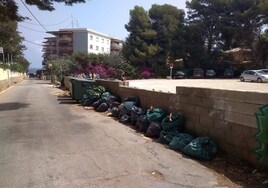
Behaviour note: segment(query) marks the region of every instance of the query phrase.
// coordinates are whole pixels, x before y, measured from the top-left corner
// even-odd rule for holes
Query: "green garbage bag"
[[[108,99],[112,96],[110,92],[105,92],[101,94],[101,99],[106,102],[107,100],[108,102]]]
[[[186,146],[181,150],[184,154],[189,156],[200,160],[207,161],[211,160],[216,154],[217,152],[217,148],[216,144],[213,140],[208,137],[198,137],[193,140]]]
[[[181,133],[176,136],[174,137],[173,138],[169,144],[169,148],[173,150],[177,150],[180,151],[182,149],[191,142],[194,138],[193,136],[186,133]]]
[[[182,132],[184,129],[185,118],[184,117],[182,114],[177,112],[178,113],[173,113],[163,119],[161,123],[161,128],[166,131],[174,131],[172,130]]]
[[[164,117],[166,117],[167,114],[165,110],[158,108],[152,108],[148,110],[146,114],[147,119],[150,123],[153,122],[160,122],[162,121]]]
[[[161,131],[160,134],[159,138],[156,140],[160,143],[165,144],[169,144],[172,140],[174,137],[178,136],[179,133],[175,131],[173,132]]]

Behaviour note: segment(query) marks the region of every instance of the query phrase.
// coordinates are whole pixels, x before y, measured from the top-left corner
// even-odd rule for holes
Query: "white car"
[[[247,70],[243,72],[240,77],[240,81],[243,82],[246,80],[252,81],[256,81],[260,83],[263,82],[268,82],[268,74],[260,70]]]
[[[240,81],[244,82],[245,81],[247,80],[252,81],[256,81],[260,83],[263,82],[267,82],[268,80],[268,74],[261,70],[247,70],[243,72],[240,76]]]

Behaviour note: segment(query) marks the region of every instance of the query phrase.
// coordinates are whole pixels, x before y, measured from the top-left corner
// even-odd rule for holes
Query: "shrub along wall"
[[[259,108],[268,103],[268,94],[266,93],[245,92],[239,91],[224,90],[197,88],[177,87],[176,94],[151,91],[123,86],[120,81],[115,81],[97,80],[98,84],[103,86],[108,89],[114,94],[116,94],[123,98],[130,96],[138,96],[142,106],[148,108],[152,105],[155,107],[163,108],[170,112],[181,111],[185,116],[187,120],[186,125],[186,131],[196,136],[208,136],[214,139],[221,150],[250,162],[256,165],[260,163],[255,153],[253,151],[260,145],[253,136],[258,132],[258,128],[255,113],[259,112]]]

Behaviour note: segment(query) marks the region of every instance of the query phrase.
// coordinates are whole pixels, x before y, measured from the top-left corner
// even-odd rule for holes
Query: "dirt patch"
[[[258,188],[267,188],[268,186],[268,171],[264,169],[258,169],[247,162],[229,155],[224,154],[220,154],[220,155],[211,161],[207,162],[201,162],[203,165],[217,172],[220,176],[218,178],[222,185],[227,184],[232,185],[229,187],[238,187],[253,188],[251,187]],[[231,182],[226,182],[226,178],[228,178],[232,183],[233,184],[228,184]]]

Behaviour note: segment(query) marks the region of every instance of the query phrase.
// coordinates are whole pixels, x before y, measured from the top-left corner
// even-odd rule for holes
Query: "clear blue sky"
[[[44,37],[52,36],[47,34],[45,29],[49,31],[59,30],[59,29],[76,27],[83,28],[87,28],[115,37],[121,39],[125,39],[128,34],[124,26],[129,22],[129,11],[135,7],[136,5],[144,7],[145,10],[149,10],[152,4],[157,4],[161,5],[166,4],[170,4],[179,8],[180,9],[185,9],[185,4],[186,0],[114,0],[87,0],[87,2],[83,4],[75,4],[72,6],[66,6],[63,4],[55,4],[55,10],[51,12],[38,10],[35,6],[27,6],[37,19],[43,24],[45,28],[41,27],[38,23],[27,9],[21,2],[21,0],[17,0],[19,7],[19,13],[23,16],[29,17],[32,20],[28,20],[19,23],[19,30],[26,41],[23,44],[28,48],[24,53],[26,58],[30,63],[30,68],[42,68],[42,58],[42,41],[44,41]]]

